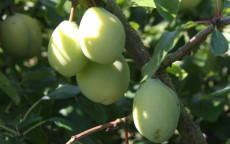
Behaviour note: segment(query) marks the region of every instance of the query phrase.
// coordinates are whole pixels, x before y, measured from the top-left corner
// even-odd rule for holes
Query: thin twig
[[[184,56],[189,55],[190,55],[191,51],[192,48],[196,45],[206,40],[207,36],[211,34],[215,28],[215,26],[213,25],[208,26],[206,29],[205,29],[199,32],[193,37],[190,40],[190,41],[183,46],[179,48],[178,49],[178,50],[173,53],[168,54],[162,64],[162,66],[166,67],[171,65],[173,62],[183,59]]]
[[[86,136],[93,133],[98,131],[101,130],[105,129],[108,130],[113,129],[117,129],[119,125],[127,123],[127,121],[132,121],[132,115],[127,117],[119,119],[118,119],[114,121],[104,124],[94,127],[85,131],[81,133],[71,137],[71,139],[65,144],[73,144],[73,142],[77,141],[77,140]]]

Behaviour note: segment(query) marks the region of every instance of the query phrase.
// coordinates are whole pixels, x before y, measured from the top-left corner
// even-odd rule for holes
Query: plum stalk
[[[69,21],[72,22],[74,17],[74,12],[75,14],[76,7],[78,4],[78,0],[72,0],[72,5],[70,13]]]

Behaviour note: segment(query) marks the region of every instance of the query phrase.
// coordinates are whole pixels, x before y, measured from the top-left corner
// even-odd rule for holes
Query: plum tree
[[[9,55],[16,58],[29,58],[37,55],[40,53],[42,44],[42,37],[40,28],[36,20],[28,16],[28,15],[17,13],[13,15],[8,17],[5,21],[0,24],[0,30],[1,44],[4,51],[5,52]]]
[[[134,99],[133,108],[133,115],[134,123],[137,129],[143,136],[147,138],[151,141],[156,143],[160,143],[165,141],[169,139],[173,134],[177,126],[180,114],[180,107],[178,99],[175,93],[169,88],[163,84],[160,80],[156,79],[147,79],[147,81],[143,84],[141,86],[137,91]]]
[[[48,59],[51,66],[57,71],[64,76],[69,77],[74,76],[78,72],[84,68],[88,60],[87,59],[84,55],[81,49],[79,42],[79,32],[78,27],[76,23],[67,21],[62,21],[54,31],[51,36],[48,48]]]
[[[116,61],[112,64],[100,64],[92,62],[89,62],[85,68],[80,72],[78,73],[76,77],[77,77],[78,84],[83,94],[91,100],[95,102],[101,103],[107,105],[112,103],[122,97],[128,88],[130,80],[130,72],[129,67],[123,56]]]
[[[83,16],[79,26],[80,38],[80,42],[83,52],[87,58],[97,63],[104,64],[109,64],[114,62],[121,54],[124,48],[125,42],[125,32],[122,24],[118,18],[114,15],[102,8],[96,7],[92,7],[87,10]]]

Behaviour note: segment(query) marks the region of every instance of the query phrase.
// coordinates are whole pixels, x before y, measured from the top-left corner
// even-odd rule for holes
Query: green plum
[[[5,52],[9,55],[16,58],[29,58],[37,55],[40,54],[42,43],[42,37],[40,28],[36,20],[24,14],[21,14],[17,13],[13,15],[8,17],[5,21],[0,24],[0,30],[1,44],[4,51]]]
[[[25,15],[20,14],[20,15],[28,25],[28,29],[30,33],[29,42],[29,48],[30,46],[29,53],[29,57],[32,57],[39,54],[41,51],[42,42],[41,31],[37,21],[34,19],[32,19],[32,18]]]
[[[122,56],[112,64],[100,64],[92,62],[89,62],[85,68],[80,72],[76,75],[78,83],[79,86],[83,94],[91,100],[95,102],[100,103],[106,105],[112,104],[124,95],[128,88],[130,80],[130,72],[129,67],[123,56]]]
[[[66,77],[68,77],[75,76],[77,72],[81,71],[85,66],[88,60],[84,55],[81,49],[79,42],[79,30],[77,24],[73,22],[67,21],[62,21],[58,26],[53,32],[49,42],[48,49],[48,60],[51,66],[62,75]]]
[[[81,20],[79,28],[80,36],[80,44],[82,48],[83,52],[87,58],[94,62],[101,64],[110,64],[112,63],[120,56],[124,49],[125,43],[125,33],[124,28],[122,24],[118,18],[116,16],[102,8],[96,7],[90,7],[85,13]]]
[[[177,126],[180,114],[180,108],[179,101],[176,95],[170,88],[163,84],[160,80],[156,79],[147,79],[145,83],[141,85],[141,86],[137,91],[134,99],[133,108],[133,115],[134,123],[138,131],[145,137],[151,141],[155,143],[160,143],[168,140],[173,134]]]

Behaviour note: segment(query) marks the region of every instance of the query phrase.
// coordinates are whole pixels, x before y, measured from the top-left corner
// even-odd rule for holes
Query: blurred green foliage
[[[124,97],[112,105],[106,106],[92,102],[82,95],[77,85],[75,77],[67,78],[63,77],[52,69],[47,60],[47,48],[50,36],[57,25],[62,21],[68,19],[71,6],[71,1],[55,0],[1,0],[0,5],[1,22],[13,12],[23,13],[32,16],[38,20],[43,34],[43,41],[42,52],[40,56],[29,59],[23,60],[14,59],[5,54],[0,47],[0,144],[62,144],[68,141],[72,136],[95,126],[129,115],[132,111],[132,102],[136,91],[142,78],[140,70],[136,69],[135,63],[131,60],[129,55],[125,51],[124,53],[129,63],[131,71],[131,82],[128,90]],[[181,98],[192,117],[200,126],[206,137],[209,144],[224,144],[230,137],[230,98],[229,89],[226,93],[226,89],[230,84],[230,51],[215,57],[211,52],[210,36],[206,41],[194,47],[192,56],[187,56],[179,62],[175,62],[167,70],[171,77],[178,94]],[[213,18],[215,14],[215,6],[213,0],[204,0],[195,8],[191,8],[183,11],[178,9],[177,15],[169,17],[151,6],[145,3],[138,5],[135,1],[121,0],[117,0],[117,3],[121,8],[126,18],[139,34],[144,43],[152,56],[154,53],[154,49],[164,33],[182,29],[187,22]],[[75,143],[94,144],[124,144],[124,130],[121,126],[120,129],[108,132],[102,131],[97,132],[81,139]],[[198,32],[208,26],[207,24],[192,24],[180,33],[183,35],[178,35],[178,41],[170,52],[175,51],[182,46]],[[130,136],[130,143],[137,144],[152,144],[140,135],[132,124],[129,131],[135,132],[135,136]],[[87,8],[78,5],[76,10],[74,21],[79,24],[82,16]],[[183,144],[182,139],[177,132],[167,143],[174,144]],[[229,26],[220,30],[230,45],[230,35]],[[230,16],[230,10],[226,8],[223,17]],[[225,7],[221,4],[221,10]]]

